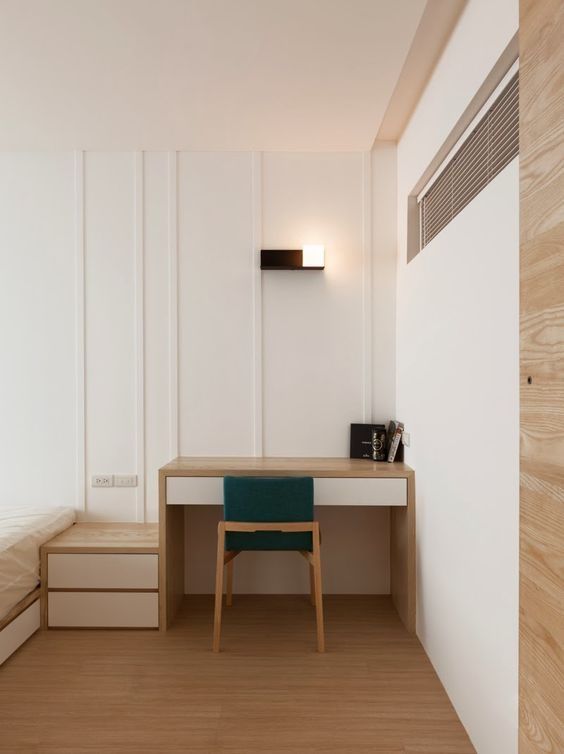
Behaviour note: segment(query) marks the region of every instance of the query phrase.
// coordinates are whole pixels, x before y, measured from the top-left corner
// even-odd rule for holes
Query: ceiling
[[[454,3],[449,0],[351,0],[0,0],[0,103],[0,149],[50,149],[55,148],[316,151],[369,150],[381,126],[424,13]],[[425,60],[411,60],[411,67],[430,66],[438,55],[436,50],[424,53]],[[403,105],[420,92],[405,93],[405,85],[399,88]],[[394,138],[401,126],[387,124],[386,138]]]

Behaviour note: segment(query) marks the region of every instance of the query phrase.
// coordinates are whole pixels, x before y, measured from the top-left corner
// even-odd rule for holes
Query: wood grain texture
[[[562,221],[562,199],[564,192],[564,174],[562,170],[562,145],[564,141],[564,126],[562,96],[564,85],[564,53],[562,48],[563,18],[564,9],[560,0],[520,0],[520,97],[521,235],[521,242],[534,241],[548,231],[554,231]]]
[[[407,507],[390,507],[390,586],[393,602],[404,624],[409,631],[416,633],[416,542],[415,497],[415,479],[412,475],[408,480],[408,502]]]
[[[210,648],[213,613],[213,597],[189,597],[184,601],[174,626],[168,632],[92,631],[38,632],[4,665],[0,677],[0,752],[12,754],[143,754],[172,752],[222,754],[472,754],[473,748],[418,640],[404,629],[388,597],[325,597],[327,653],[315,653],[315,614],[306,595],[296,597],[239,595],[224,615],[223,642],[226,651],[214,656]]]
[[[358,459],[334,458],[258,458],[254,457],[226,458],[222,457],[200,458],[178,457],[159,470],[160,569],[159,574],[160,610],[160,629],[165,632],[174,619],[184,592],[184,506],[177,504],[167,506],[167,479],[171,477],[218,477],[226,475],[283,476],[294,476],[298,475],[333,478],[407,479],[408,503],[401,514],[392,513],[390,531],[391,541],[391,590],[395,605],[408,630],[416,632],[416,540],[415,517],[415,481],[414,471],[404,463],[379,463]]]
[[[183,598],[185,590],[184,575],[185,551],[184,522],[184,506],[167,506],[166,501],[166,476],[162,468],[159,472],[159,626],[162,631],[166,631],[167,627],[174,619]]]
[[[45,552],[49,553],[62,552],[107,552],[158,553],[158,524],[114,523],[77,523],[72,526],[43,545]]]
[[[40,548],[40,625],[42,629],[46,629],[48,625],[48,557],[45,545]]]
[[[72,526],[40,547],[41,595],[41,627],[46,630],[50,623],[49,614],[51,595],[56,592],[73,592],[79,595],[88,592],[120,592],[130,594],[134,592],[144,593],[149,590],[124,588],[102,589],[109,567],[106,562],[106,576],[100,575],[96,584],[95,566],[89,561],[91,570],[81,585],[79,570],[89,568],[86,562],[75,568],[72,576],[79,578],[72,589],[52,589],[49,583],[49,556],[66,555],[74,555],[83,556],[92,554],[101,559],[97,563],[98,569],[105,563],[103,555],[127,555],[131,556],[148,554],[158,557],[158,524],[126,523],[79,523]],[[126,595],[125,600],[132,598]]]
[[[564,168],[564,46],[564,6],[560,0],[520,0],[520,165],[521,391],[520,568],[520,714],[519,737],[521,754],[554,753],[564,751]]]
[[[313,548],[311,552],[305,551],[298,551],[309,563],[312,582],[310,599],[316,611],[317,651],[323,653],[325,649],[325,639],[324,630],[320,543],[320,530],[318,521],[306,522],[281,522],[280,523],[219,521],[218,528],[214,608],[213,652],[217,654],[220,650],[224,571],[227,564],[226,593],[226,606],[232,606],[232,595],[233,561],[240,551],[225,552],[225,534],[230,531],[239,532],[273,531],[288,532],[301,532],[308,531],[312,532]]]
[[[300,475],[317,477],[408,478],[415,472],[407,465],[402,463],[373,462],[362,459],[332,458],[307,458],[227,457],[179,457],[162,467],[161,472],[166,476],[192,476],[263,475],[293,476]]]

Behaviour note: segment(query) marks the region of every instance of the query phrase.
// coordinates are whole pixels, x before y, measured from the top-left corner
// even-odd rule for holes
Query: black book
[[[386,430],[384,424],[351,424],[350,437],[350,458],[362,458],[374,461],[385,461],[387,457]]]

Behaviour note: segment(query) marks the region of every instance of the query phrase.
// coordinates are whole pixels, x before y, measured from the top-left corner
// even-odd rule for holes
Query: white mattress
[[[14,606],[39,584],[39,549],[41,545],[71,525],[75,519],[75,510],[66,507],[40,508],[0,508],[0,618],[7,614]]]

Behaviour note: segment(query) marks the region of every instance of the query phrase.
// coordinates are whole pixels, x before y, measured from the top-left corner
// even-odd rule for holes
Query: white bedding
[[[39,584],[39,550],[40,546],[71,525],[75,519],[75,510],[65,507],[43,508],[0,508],[0,619]]]

